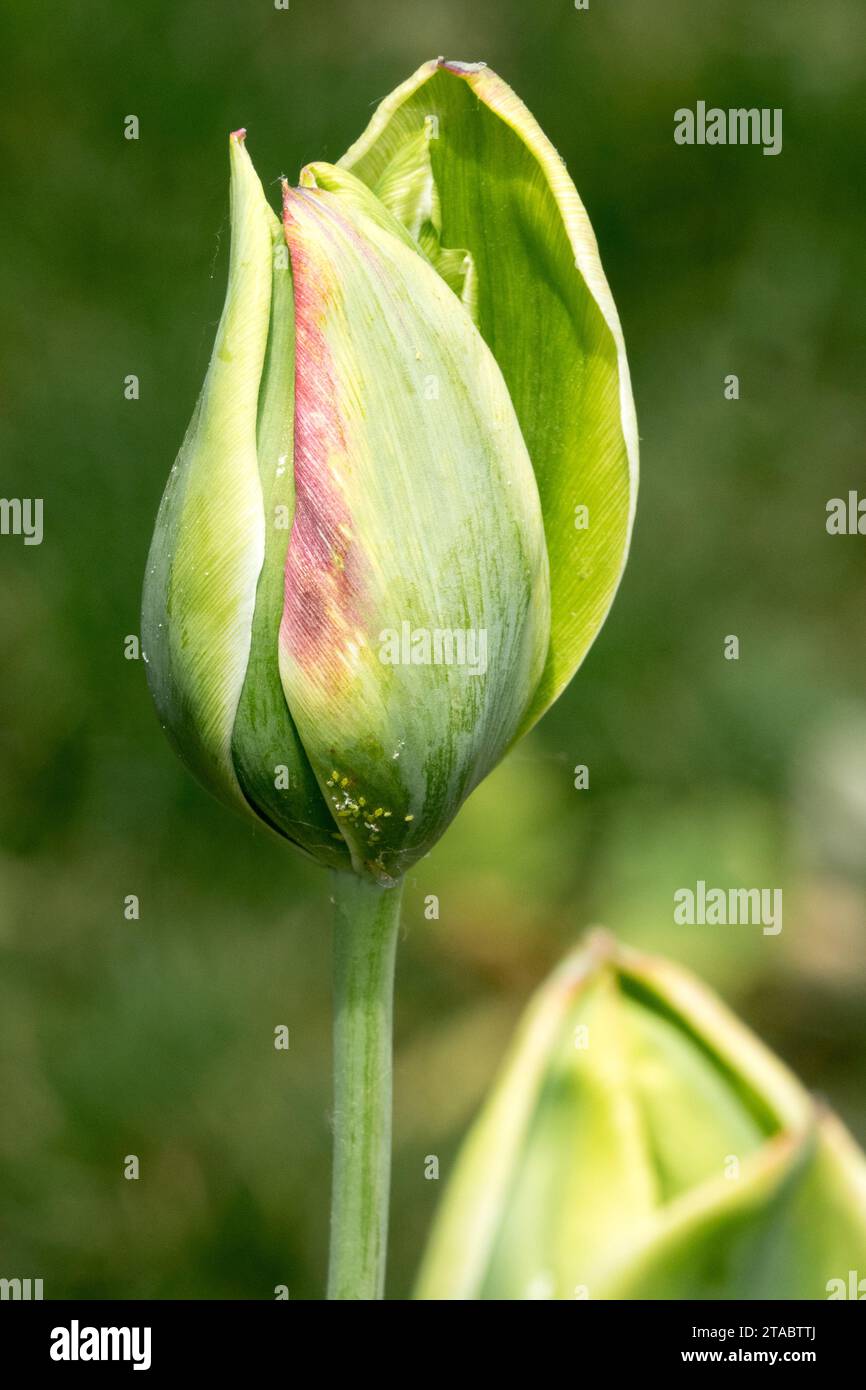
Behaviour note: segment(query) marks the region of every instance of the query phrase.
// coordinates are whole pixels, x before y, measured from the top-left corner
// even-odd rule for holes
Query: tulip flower
[[[558,696],[587,652],[612,602],[627,555],[636,491],[637,438],[622,334],[585,211],[559,157],[521,103],[484,65],[437,61],[426,64],[379,107],[366,132],[337,165],[308,164],[295,188],[284,185],[280,218],[270,207],[239,130],[231,136],[231,250],[226,299],[204,387],[162,501],[147,567],[142,637],[150,686],[163,726],[187,765],[214,794],[332,871],[336,906],[336,1154],[331,1290],[336,1297],[381,1293],[387,1168],[393,949],[403,875],[439,838],[472,790]]]
[[[459,1157],[425,1256],[416,1296],[426,1299],[827,1299],[848,1285],[849,1271],[866,1269],[866,1159],[835,1117],[809,1095],[785,1066],[694,977],[668,962],[617,946],[605,933],[596,933],[550,977],[528,1008],[509,1057]]]

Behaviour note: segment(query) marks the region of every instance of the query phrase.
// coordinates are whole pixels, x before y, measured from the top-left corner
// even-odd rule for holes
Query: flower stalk
[[[392,1089],[392,1005],[396,949],[403,884],[385,888],[350,873],[334,872],[332,878],[335,909],[333,942],[334,1038],[333,1166],[330,1253],[327,1296],[329,1300],[379,1300],[384,1295],[390,1176]]]

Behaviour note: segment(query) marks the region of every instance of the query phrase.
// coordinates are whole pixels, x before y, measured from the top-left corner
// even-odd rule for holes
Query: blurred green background
[[[158,729],[139,662],[124,660],[157,504],[204,374],[223,295],[227,246],[227,132],[242,124],[266,183],[314,158],[335,159],[361,131],[377,101],[431,55],[488,60],[522,96],[564,156],[592,218],[629,347],[642,441],[642,486],[632,558],[613,613],[573,686],[538,730],[477,793],[439,848],[412,873],[398,968],[395,1161],[389,1294],[406,1295],[442,1183],[424,1180],[424,1156],[438,1154],[443,1178],[530,991],[564,950],[593,922],[697,968],[866,1141],[866,539],[825,534],[826,500],[866,484],[859,272],[866,231],[861,162],[866,9],[855,0],[733,0],[701,7],[688,0],[596,0],[582,13],[568,0],[376,0],[372,3],[171,0],[65,5],[3,5],[0,446],[3,496],[44,497],[45,543],[0,537],[0,1275],[44,1278],[46,1297],[270,1297],[280,1282],[298,1299],[322,1295],[327,1229],[330,1082],[329,921],[325,876],[212,802],[184,771]],[[713,885],[783,887],[784,929],[673,926],[672,892],[701,878]],[[696,103],[784,108],[784,149],[675,147],[673,110]],[[140,1181],[123,1180],[124,1155],[141,1157]],[[141,400],[123,400],[126,373],[140,375]],[[726,634],[740,636],[740,662],[722,659]],[[724,400],[723,377],[740,375],[741,400]],[[440,921],[424,920],[424,895],[440,895]],[[141,921],[124,920],[125,895],[140,895]],[[274,1052],[273,1028],[289,1025],[291,1050]],[[575,764],[590,766],[590,790],[573,789]],[[124,116],[140,117],[140,140],[123,139]]]

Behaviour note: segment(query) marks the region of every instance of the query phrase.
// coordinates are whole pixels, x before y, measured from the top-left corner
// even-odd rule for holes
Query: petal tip
[[[436,61],[436,66],[447,70],[459,76],[466,76],[478,73],[485,69],[487,65],[485,61],[467,62],[456,60],[448,60],[443,56],[439,56]]]
[[[281,181],[281,199],[283,227],[286,232],[297,220],[295,213],[299,206],[303,204],[307,191],[306,187],[302,188],[296,188],[291,185],[288,179],[284,177]]]

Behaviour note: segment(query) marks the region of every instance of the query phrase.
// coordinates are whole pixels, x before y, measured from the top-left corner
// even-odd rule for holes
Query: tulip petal
[[[319,862],[335,868],[350,868],[350,856],[312,771],[288,709],[279,674],[278,637],[283,605],[285,559],[294,515],[293,435],[294,431],[294,316],[291,268],[281,223],[272,217],[272,286],[269,335],[259,391],[256,442],[265,524],[265,551],[256,593],[249,659],[232,733],[232,757],[243,792],[262,819]]]
[[[531,1298],[540,1284],[551,1297],[551,1249],[565,1229],[583,1250],[614,1224],[630,1231],[644,1223],[655,1208],[655,1185],[647,1163],[640,1117],[632,1095],[622,1037],[617,1030],[610,978],[597,972],[608,951],[596,942],[568,959],[531,1001],[485,1107],[467,1137],[437,1216],[415,1295],[420,1299]],[[568,1083],[567,1068],[557,1066],[554,1080],[548,1085],[548,1063],[562,1048],[572,1064],[579,1055],[574,1014],[576,998],[588,1004],[584,1023],[601,1067],[593,1074],[584,1071],[581,1095]],[[583,1187],[577,1223],[565,1197],[576,1182]],[[539,1190],[563,1194],[561,1203],[532,1200]],[[535,1153],[527,1182],[522,1181],[527,1152]],[[544,1140],[552,1131],[560,1137],[552,1147]],[[547,1112],[539,1119],[539,1103]]]
[[[511,395],[536,474],[550,562],[551,634],[544,674],[520,731],[528,729],[557,697],[579,666],[608,612],[624,568],[633,522],[637,488],[638,440],[623,336],[587,214],[558,154],[515,94],[486,65],[439,61],[426,63],[380,105],[363,135],[338,162],[361,178],[399,217],[415,215],[408,188],[421,183],[431,167],[442,242],[467,249],[472,261],[472,297],[480,331],[495,355]]]
[[[736,1182],[720,1179],[696,1190],[690,1199],[671,1207],[656,1229],[617,1266],[600,1277],[596,1292],[601,1299],[673,1299],[820,1300],[830,1297],[863,1297],[859,1290],[850,1291],[850,1271],[857,1271],[857,1285],[866,1261],[866,1160],[835,1116],[820,1113],[803,1131],[784,1131],[744,1165]]]
[[[369,217],[427,259],[462,302],[475,322],[477,318],[475,266],[470,253],[464,249],[450,248],[441,245],[441,214],[437,191],[426,149],[426,139],[422,133],[418,141],[408,143],[401,152],[401,158],[390,166],[387,179],[376,195],[372,195],[366,184],[343,168],[321,162],[306,165],[299,180],[302,187],[316,187],[340,193],[344,202],[353,203]]]
[[[665,1207],[628,1252],[599,1273],[595,1297],[619,1299],[823,1299],[833,1279],[847,1280],[850,1267],[863,1268],[866,1261],[866,1160],[837,1118],[814,1104],[788,1071],[698,982],[665,962],[649,961],[646,968],[660,999],[673,1003],[724,1064],[736,1068],[754,1103],[769,1105],[774,1126],[764,1146],[747,1154],[733,1139],[730,1152],[741,1161],[738,1176],[722,1175],[701,1183]],[[626,970],[639,959],[625,953]],[[675,1130],[687,1140],[681,1122]],[[692,1108],[693,1124],[701,1122]]]
[[[348,841],[356,869],[385,881],[396,878],[441,835],[464,798],[499,758],[519,725],[540,676],[549,632],[547,569],[537,488],[517,421],[500,372],[463,306],[401,232],[362,206],[369,192],[305,187],[286,191],[284,220],[292,261],[296,316],[295,520],[288,551],[279,662],[286,696],[308,757]],[[404,630],[426,634],[429,661],[416,645],[407,660]],[[432,645],[442,633],[438,660]]]
[[[162,499],[147,564],[142,609],[142,640],[150,688],[162,723],[183,758],[201,781],[222,799],[244,810],[249,809],[236,777],[231,754],[232,729],[249,656],[256,586],[264,555],[264,523],[256,444],[259,383],[267,342],[271,292],[271,251],[274,219],[243,143],[243,130],[231,136],[231,254],[226,299],[202,393]]]

